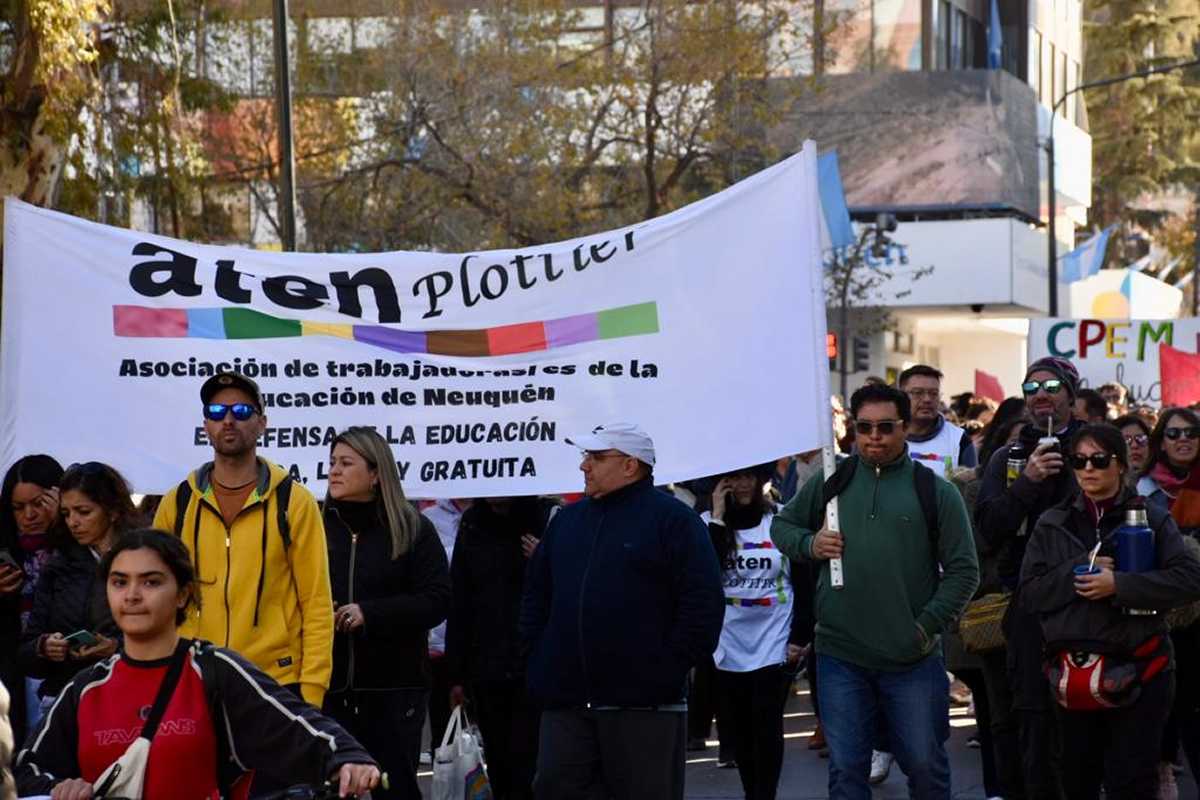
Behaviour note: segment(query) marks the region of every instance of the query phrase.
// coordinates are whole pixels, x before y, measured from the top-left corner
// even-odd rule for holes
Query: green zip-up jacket
[[[937,478],[938,532],[934,549],[913,483],[913,463],[906,450],[896,461],[878,468],[862,460],[839,499],[840,526],[844,542],[843,559],[844,588],[831,588],[828,561],[820,561],[816,592],[816,652],[869,669],[893,671],[907,670],[940,646],[940,635],[962,612],[978,586],[979,572],[969,519],[960,493],[947,481]],[[772,521],[771,537],[777,548],[789,558],[812,560],[811,544],[824,519],[822,492],[825,476],[818,472]]]

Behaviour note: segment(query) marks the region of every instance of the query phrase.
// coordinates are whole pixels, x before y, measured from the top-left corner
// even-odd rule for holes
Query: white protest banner
[[[1029,320],[1028,357],[1030,363],[1039,358],[1052,355],[1070,359],[1081,375],[1081,387],[1097,388],[1105,383],[1115,382],[1127,386],[1129,403],[1160,404],[1162,396],[1160,383],[1159,344],[1163,343],[1188,352],[1196,352],[1200,346],[1200,319],[1120,320],[1046,318]]]
[[[406,489],[415,498],[469,497],[580,491],[579,453],[563,440],[612,420],[636,422],[656,441],[659,483],[692,478],[821,446],[831,437],[814,145],[718,194],[654,220],[557,244],[477,253],[291,254],[198,244],[96,224],[7,200],[0,378],[0,462],[5,467],[27,453],[48,452],[63,462],[110,461],[142,492],[162,492],[211,456],[201,417],[199,386],[212,371],[232,368],[258,380],[269,420],[259,451],[323,494],[331,437],[349,425],[372,425],[392,443]]]

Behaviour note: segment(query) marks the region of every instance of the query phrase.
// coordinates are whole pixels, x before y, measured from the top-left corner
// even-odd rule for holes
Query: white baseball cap
[[[636,423],[616,422],[597,426],[589,433],[565,439],[566,443],[587,451],[617,450],[641,461],[650,466],[655,465],[655,451],[652,439]]]

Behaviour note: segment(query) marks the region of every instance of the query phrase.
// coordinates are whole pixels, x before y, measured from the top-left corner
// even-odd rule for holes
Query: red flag
[[[1166,344],[1160,344],[1159,349],[1161,392],[1163,407],[1178,406],[1188,406],[1200,400],[1200,354],[1190,353],[1176,349]]]
[[[986,372],[976,369],[975,372],[975,387],[974,391],[975,395],[989,398],[999,403],[1004,401],[1006,396],[998,379],[994,376]]]

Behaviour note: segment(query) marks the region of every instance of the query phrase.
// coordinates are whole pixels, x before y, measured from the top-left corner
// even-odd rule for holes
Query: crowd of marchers
[[[938,369],[913,365],[891,384],[874,378],[832,409],[837,455],[830,471],[819,449],[664,487],[655,481],[656,443],[636,420],[603,424],[564,439],[581,453],[582,495],[415,501],[407,497],[390,446],[372,427],[349,427],[332,441],[323,499],[256,452],[268,419],[260,386],[240,373],[220,373],[199,385],[199,410],[213,457],[163,495],[135,499],[120,472],[100,460],[64,467],[50,455],[27,455],[8,467],[0,492],[0,670],[12,736],[0,724],[0,798],[49,794],[54,800],[271,797],[293,785],[330,785],[338,796],[420,798],[419,769],[439,758],[452,709],[461,705],[478,726],[492,795],[500,800],[667,800],[684,797],[686,753],[718,746],[717,766],[737,769],[747,800],[773,800],[781,790],[785,707],[797,682],[806,681],[818,722],[808,747],[828,759],[828,797],[866,800],[894,766],[904,772],[913,799],[950,800],[950,706],[972,705],[986,795],[1011,800],[1176,798],[1185,763],[1200,769],[1200,502],[1200,416],[1189,408],[1127,408],[1119,384],[1086,390],[1070,361],[1046,357],[1030,365],[1018,396],[999,402],[965,394],[946,399]]]

